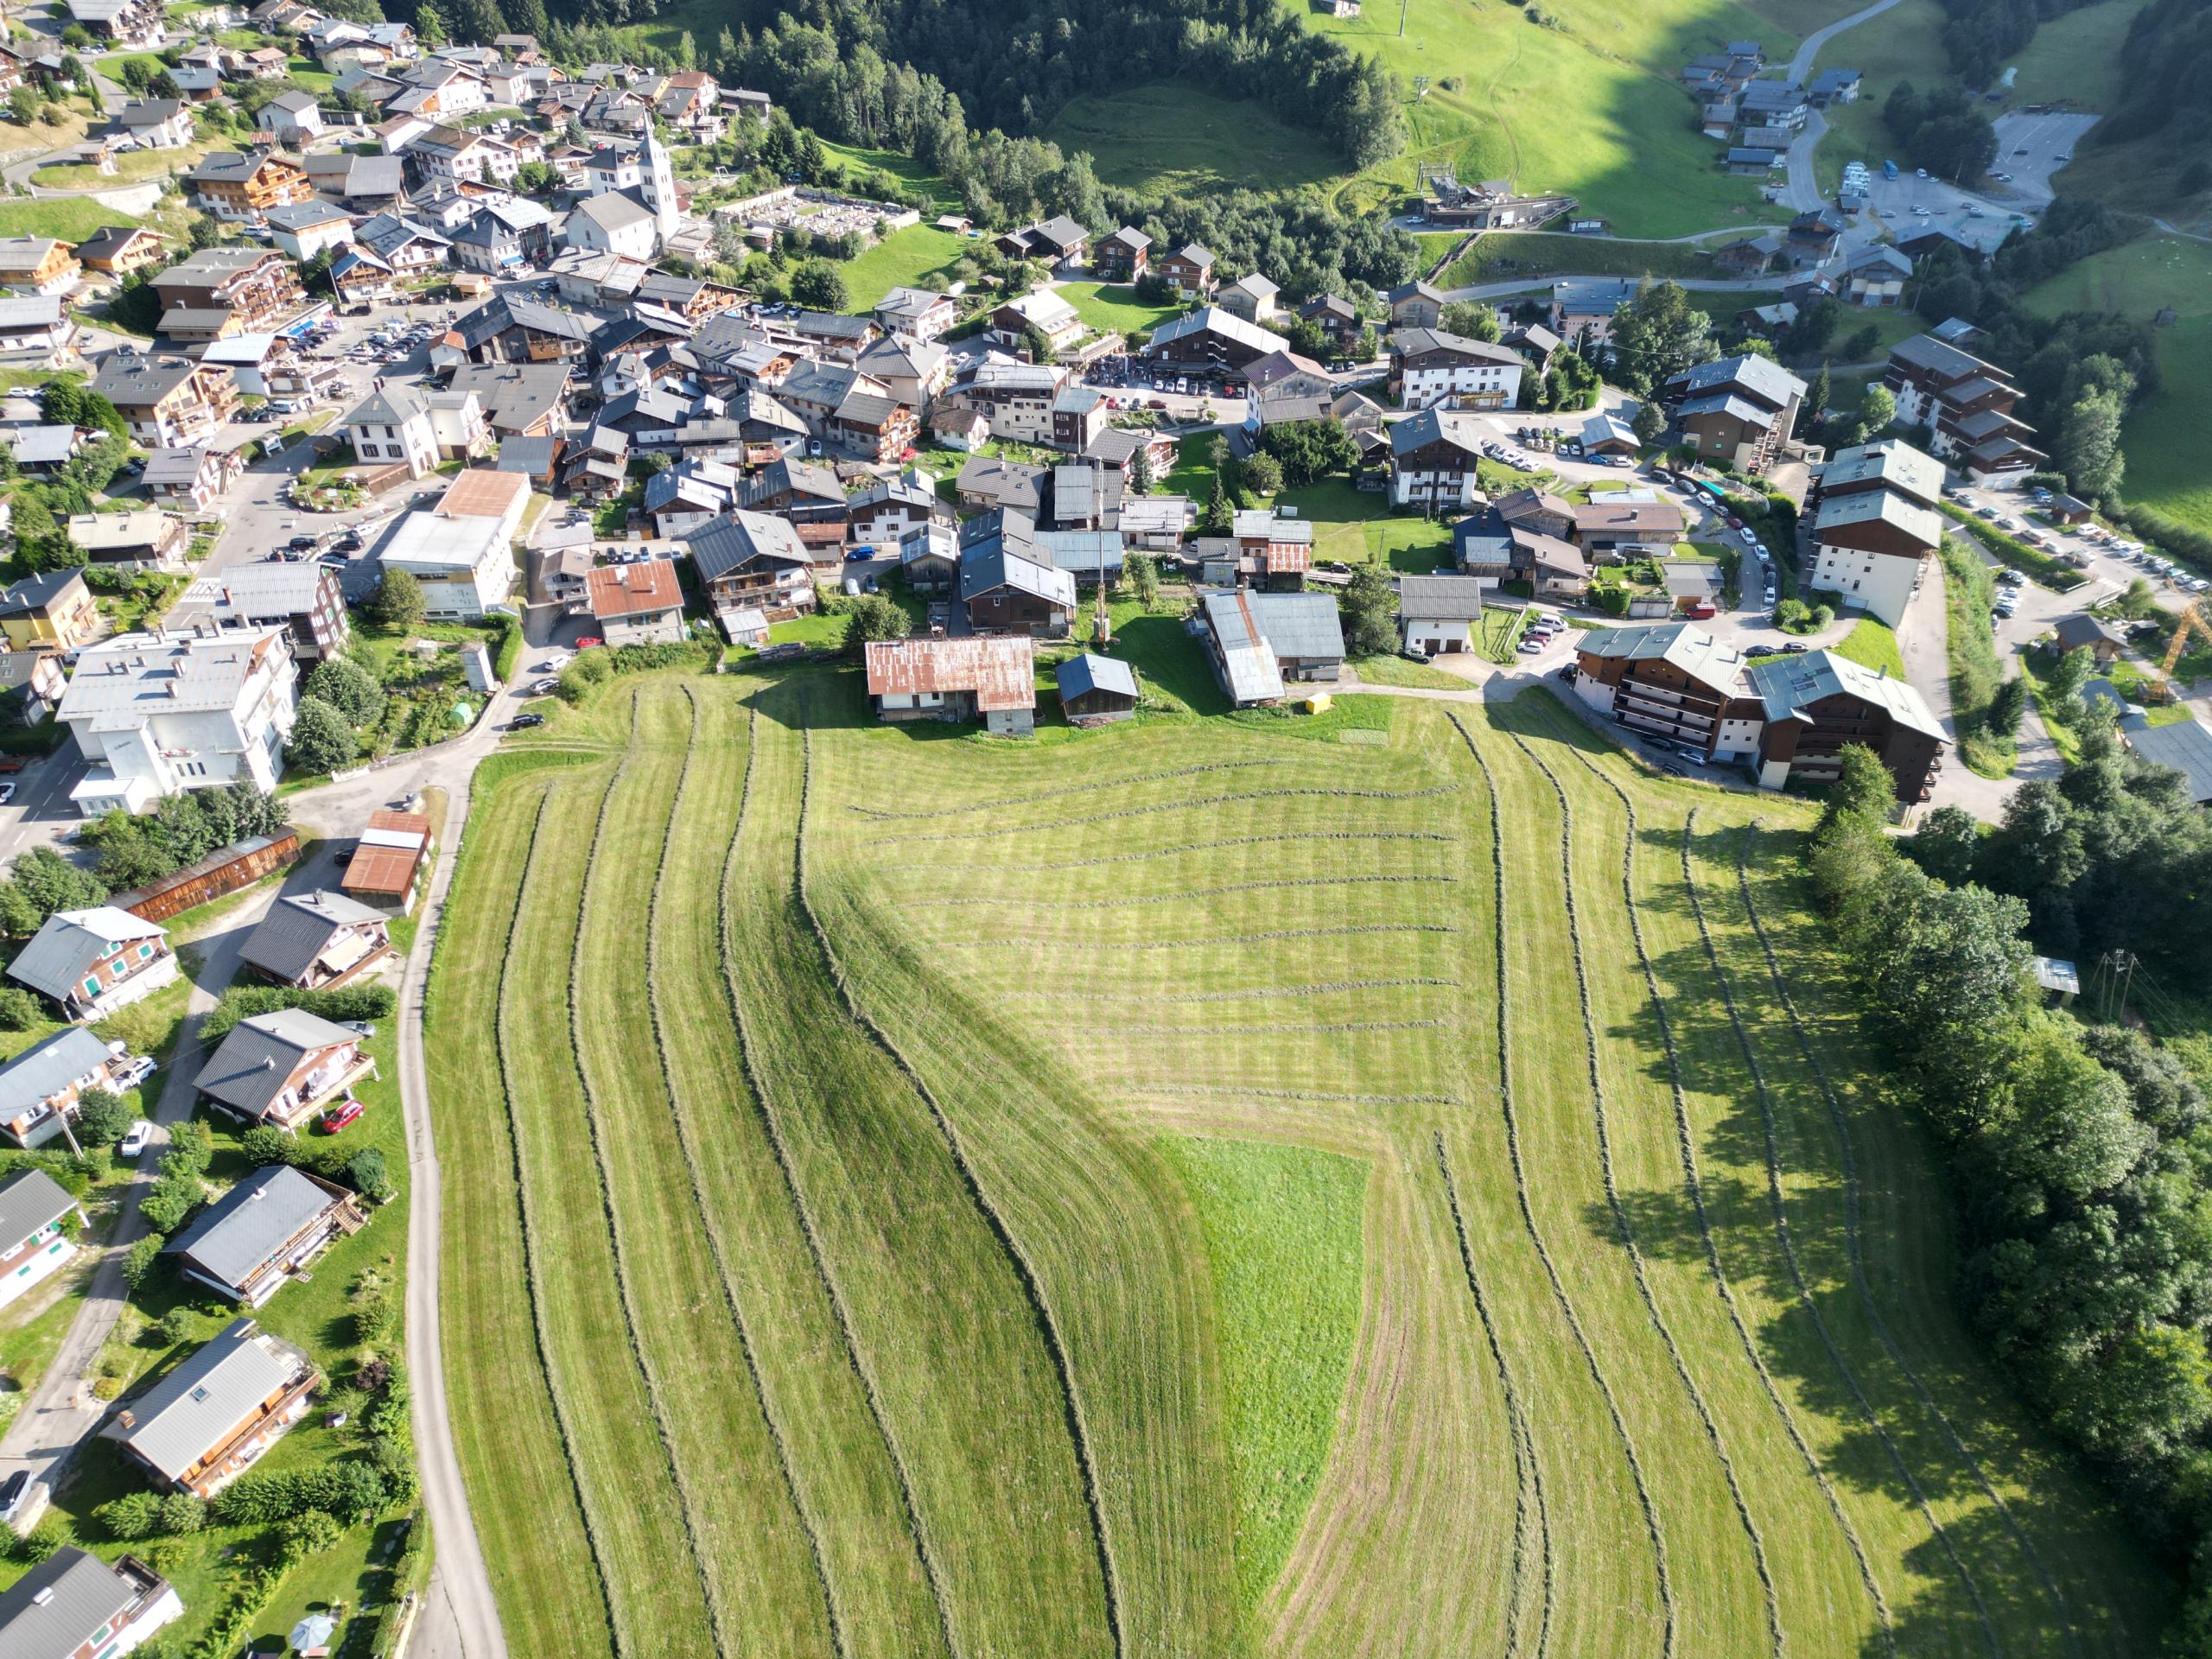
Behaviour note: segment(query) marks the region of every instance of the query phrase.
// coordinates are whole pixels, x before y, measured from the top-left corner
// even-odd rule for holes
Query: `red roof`
[[[1033,644],[1027,636],[984,636],[957,639],[919,639],[869,643],[865,649],[868,690],[870,696],[973,692],[980,712],[1033,708],[1035,697]]]
[[[597,567],[587,573],[587,588],[593,615],[601,620],[629,615],[660,612],[680,607],[683,602],[675,563],[668,559],[657,559],[626,564]]]

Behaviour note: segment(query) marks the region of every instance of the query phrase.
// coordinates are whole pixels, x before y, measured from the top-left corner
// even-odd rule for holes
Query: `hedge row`
[[[1976,540],[2005,563],[2033,577],[2056,592],[2064,593],[2082,585],[2086,579],[2082,574],[2056,558],[2041,552],[1966,510],[1946,502],[1942,508],[1944,514],[1973,531]]]
[[[226,991],[203,1022],[200,1040],[209,1046],[220,1041],[240,1020],[294,1007],[334,1021],[369,1020],[392,1016],[397,1007],[397,993],[385,983],[365,983],[319,990],[302,990],[291,987],[236,986]]]

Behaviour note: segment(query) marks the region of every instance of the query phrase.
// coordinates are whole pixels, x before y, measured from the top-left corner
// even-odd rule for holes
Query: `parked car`
[[[0,780],[0,805],[11,802],[18,786],[15,779]]]
[[[365,1111],[364,1102],[350,1097],[335,1104],[324,1113],[321,1120],[321,1127],[326,1134],[337,1134],[359,1119]]]
[[[574,643],[578,651],[600,647],[605,643],[601,636],[588,635],[579,638]]]
[[[26,1469],[19,1469],[0,1484],[0,1521],[13,1522],[29,1491],[31,1472]]]
[[[111,1063],[111,1075],[118,1088],[125,1090],[137,1087],[156,1071],[156,1061],[149,1057],[140,1056]]]
[[[154,1126],[150,1122],[142,1119],[133,1122],[117,1147],[118,1154],[124,1159],[134,1160],[143,1155],[150,1141]]]
[[[1426,665],[1431,662],[1430,654],[1426,651],[1408,646],[1401,650],[1398,654],[1405,659]]]
[[[11,774],[22,772],[29,762],[23,755],[0,755],[0,775]]]
[[[540,727],[545,724],[545,715],[531,713],[518,715],[510,721],[510,729],[522,729]]]
[[[372,1040],[377,1035],[377,1027],[373,1022],[357,1020],[340,1021],[344,1028],[353,1033],[363,1041]]]

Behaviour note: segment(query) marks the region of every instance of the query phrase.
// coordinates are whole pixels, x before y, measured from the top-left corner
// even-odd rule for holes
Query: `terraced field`
[[[433,988],[431,1071],[448,1177],[448,1348],[472,1499],[518,1652],[958,1656],[2128,1654],[2153,1646],[2163,1593],[2107,1505],[2036,1437],[1955,1323],[1943,1207],[1916,1137],[1884,1109],[1796,879],[1802,805],[1654,783],[1541,693],[1504,707],[1391,699],[1333,725],[1178,720],[1020,746],[865,722],[849,675],[617,680],[479,779]]]

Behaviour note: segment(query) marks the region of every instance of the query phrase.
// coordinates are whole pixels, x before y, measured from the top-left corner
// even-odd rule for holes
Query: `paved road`
[[[1548,289],[1555,278],[1550,276],[1537,276],[1513,281],[1499,282],[1443,290],[1446,302],[1494,300]],[[1775,288],[1777,278],[1772,276],[1722,279],[1701,278],[1673,278],[1684,289],[1694,292],[1745,292]],[[1578,279],[1595,281],[1605,279],[1583,276]]]
[[[1901,3],[1901,0],[1877,0],[1875,3],[1830,23],[1806,36],[1788,66],[1787,79],[1801,85],[1807,83],[1821,50],[1834,37],[1861,24]]]

